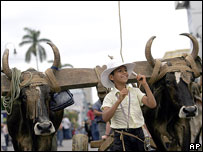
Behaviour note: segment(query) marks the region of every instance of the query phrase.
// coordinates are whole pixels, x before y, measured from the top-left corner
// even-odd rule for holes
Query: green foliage
[[[73,65],[66,63],[68,64],[61,64],[61,63],[60,61],[59,69],[61,69],[63,67],[68,67],[73,68]],[[53,60],[49,60],[48,63],[53,63],[54,61]]]
[[[79,127],[78,120],[78,115],[79,115],[77,111],[71,110],[65,110],[64,112],[64,116],[67,116],[73,125],[73,127],[78,128]]]

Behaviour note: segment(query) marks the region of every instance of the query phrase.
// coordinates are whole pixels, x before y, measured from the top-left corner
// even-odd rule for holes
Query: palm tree
[[[61,64],[61,63],[60,61],[59,69],[63,68],[64,67],[68,67],[73,68],[73,65],[66,63],[68,64]],[[48,63],[53,63],[54,61],[53,60],[49,60]]]
[[[29,63],[31,59],[31,54],[32,54],[36,57],[36,61],[37,69],[39,72],[38,63],[38,57],[39,55],[40,62],[41,62],[46,59],[46,52],[44,48],[40,44],[40,42],[51,42],[50,40],[45,38],[39,39],[40,33],[40,31],[38,31],[28,28],[24,28],[24,30],[28,33],[22,37],[23,41],[18,45],[21,46],[22,46],[26,44],[31,44],[31,45],[28,49],[25,56],[25,61]]]

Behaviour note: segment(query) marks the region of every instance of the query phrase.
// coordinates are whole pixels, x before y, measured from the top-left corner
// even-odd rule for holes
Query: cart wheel
[[[88,139],[87,135],[81,134],[77,134],[73,136],[72,141],[72,151],[88,151]]]

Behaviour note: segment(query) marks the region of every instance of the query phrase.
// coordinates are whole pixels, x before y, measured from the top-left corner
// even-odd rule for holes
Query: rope
[[[28,86],[30,84],[30,80],[31,81],[33,76],[31,72],[30,71],[26,71],[30,74],[30,78],[26,81],[25,80],[19,84],[21,89],[24,87]]]
[[[115,132],[120,133],[120,140],[122,141],[123,151],[126,151],[125,148],[124,140],[123,135],[125,135],[133,137],[139,140],[144,143],[146,143],[144,141],[137,136],[134,135],[130,133],[124,132],[123,130],[121,131],[115,130]]]
[[[20,93],[20,85],[19,87],[20,83],[21,71],[16,68],[13,68],[12,71],[12,76],[10,88],[10,96],[3,97],[3,105],[5,108],[8,115],[11,115],[12,112],[13,102],[19,97]]]
[[[122,61],[123,63],[124,61],[122,53],[122,32],[121,21],[120,8],[120,1],[118,1],[118,6],[119,14],[119,18],[120,32],[120,44],[121,42],[120,47],[120,53]]]
[[[28,80],[27,79],[20,83],[21,73],[21,71],[16,68],[14,68],[10,71],[12,71],[12,75],[10,89],[10,96],[9,94],[5,97],[3,97],[3,106],[4,106],[6,111],[8,115],[11,115],[12,111],[13,104],[15,100],[19,97],[20,93],[20,90],[24,87],[28,86],[29,85],[38,85],[47,84],[47,81],[45,79],[37,77],[33,77],[32,73],[28,71],[26,72],[29,72],[30,76]],[[52,70],[50,68],[45,71],[48,81],[55,92],[59,92],[60,91],[60,87],[57,82]]]
[[[122,141],[123,151],[127,151],[125,149],[125,145],[123,135],[123,129],[122,132],[120,134],[120,140]]]
[[[145,142],[141,139],[139,137],[127,132],[115,130],[115,132],[117,132],[121,134],[130,136],[136,138],[142,142],[144,143]]]

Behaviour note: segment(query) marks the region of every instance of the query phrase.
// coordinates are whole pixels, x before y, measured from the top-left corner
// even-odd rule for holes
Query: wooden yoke
[[[101,82],[101,73],[108,67],[105,65],[101,66],[103,67],[97,66],[93,69],[95,69],[96,76],[97,74],[98,82],[96,86],[97,92],[98,97],[101,99],[103,99],[109,91],[108,90],[108,89],[103,86]]]
[[[99,81],[95,69],[91,68],[66,68],[58,71],[56,71],[55,75],[59,85],[61,88],[61,90],[73,89],[80,88],[93,87],[97,86]],[[138,73],[145,75],[147,79],[149,79],[151,75],[153,69],[152,68],[147,61],[140,61],[138,62],[133,62],[136,64],[135,67],[134,72]],[[10,82],[6,75],[1,75],[1,87],[2,95],[6,95],[6,94],[9,90],[10,86]],[[103,67],[97,66],[96,68],[97,68],[99,72],[99,76],[106,68],[106,66],[101,66]],[[136,81],[135,76],[133,75],[131,75],[129,79],[128,83],[135,83]]]

